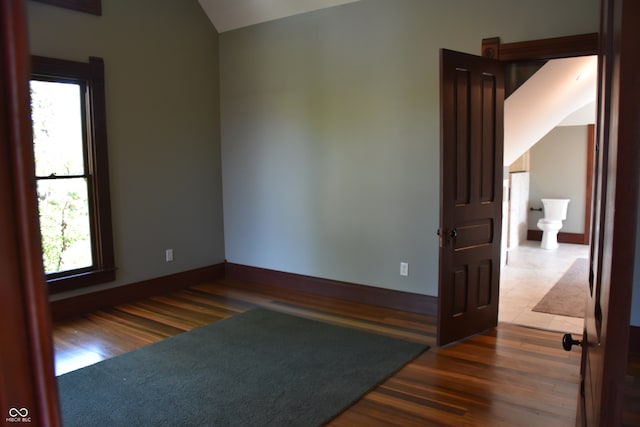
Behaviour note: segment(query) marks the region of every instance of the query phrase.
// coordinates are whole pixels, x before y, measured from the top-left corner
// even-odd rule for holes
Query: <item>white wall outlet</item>
[[[401,262],[400,265],[400,275],[403,276],[408,276],[409,274],[409,264],[406,262]]]
[[[165,254],[165,258],[166,262],[170,262],[173,261],[174,258],[173,249],[166,249]]]

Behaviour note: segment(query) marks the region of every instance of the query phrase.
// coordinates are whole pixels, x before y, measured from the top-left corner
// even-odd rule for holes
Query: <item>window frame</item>
[[[83,116],[83,133],[88,191],[88,198],[91,228],[91,240],[93,264],[91,267],[47,274],[46,279],[50,294],[108,282],[115,280],[115,266],[110,199],[108,155],[106,123],[106,110],[104,76],[104,62],[102,58],[90,57],[88,63],[64,60],[37,56],[32,56],[31,80],[39,80],[66,83],[78,83],[84,89]]]
[[[35,1],[63,8],[74,10],[91,14],[101,16],[102,12],[101,0],[35,0]]]

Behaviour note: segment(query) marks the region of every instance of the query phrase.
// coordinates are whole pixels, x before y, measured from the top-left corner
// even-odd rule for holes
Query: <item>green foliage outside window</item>
[[[81,93],[79,84],[31,80],[31,95],[34,148],[40,225],[42,244],[44,269],[47,274],[84,268],[92,266],[91,234],[89,214],[88,189],[84,156],[84,146],[82,132]]]

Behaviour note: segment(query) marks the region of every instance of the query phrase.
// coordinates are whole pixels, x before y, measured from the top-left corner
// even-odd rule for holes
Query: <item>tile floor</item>
[[[552,250],[541,249],[539,242],[527,241],[520,246],[509,251],[508,264],[502,269],[501,276],[499,316],[499,321],[567,333],[582,334],[583,319],[536,312],[530,311],[566,271],[577,257],[589,258],[589,245],[560,244],[559,248]]]

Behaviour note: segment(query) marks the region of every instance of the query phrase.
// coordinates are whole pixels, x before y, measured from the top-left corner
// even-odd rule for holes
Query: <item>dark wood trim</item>
[[[27,408],[30,425],[61,426],[53,364],[53,350],[49,309],[44,282],[38,223],[31,128],[29,84],[29,64],[25,7],[22,0],[2,0],[0,4],[0,104],[0,255],[2,270],[0,277],[0,311],[2,318],[0,322],[0,346],[2,354],[0,368],[0,419],[8,419],[10,408]]]
[[[74,10],[91,14],[101,16],[102,12],[101,6],[102,2],[101,0],[34,0],[34,1],[68,9]]]
[[[640,326],[635,326],[631,325],[629,332],[629,352],[633,353],[640,354]]]
[[[93,269],[65,275],[60,277],[46,278],[46,282],[49,287],[49,294],[55,294],[70,290],[111,282],[115,280],[115,268],[102,270],[100,269]]]
[[[95,178],[92,183],[94,196],[91,201],[93,205],[93,224],[97,241],[97,252],[95,257],[99,262],[98,268],[103,271],[112,271],[111,276],[104,281],[115,281],[115,261],[111,209],[110,186],[108,152],[106,98],[104,62],[102,58],[90,57],[88,65],[90,78],[89,95],[89,102],[91,111],[91,136],[93,143],[91,147],[94,151],[90,155],[90,160]]]
[[[499,37],[483,39],[482,46],[482,56],[494,54],[496,56],[488,56],[507,62],[542,60],[591,55],[598,55],[599,37],[598,33],[583,34],[570,36],[500,44]]]
[[[351,301],[435,316],[437,312],[437,297],[394,290],[302,275],[230,263],[225,266],[226,278],[246,282],[252,282],[319,295]]]
[[[494,37],[492,38],[486,38],[482,40],[482,56],[495,59],[499,58],[500,56],[499,52],[500,48],[500,37]]]
[[[222,263],[210,266],[151,279],[139,282],[59,300],[51,301],[52,320],[58,320],[79,315],[139,299],[161,294],[195,285],[224,279],[226,266]]]
[[[229,263],[225,263],[152,279],[68,298],[51,301],[52,320],[60,320],[139,299],[161,294],[199,284],[227,279],[261,285],[266,285],[282,289],[288,289],[361,303],[435,316],[437,312],[437,297],[319,278]],[[231,281],[226,284],[235,286]]]
[[[590,245],[591,228],[593,204],[595,157],[595,125],[592,124],[587,126],[587,159],[586,178],[585,201],[584,233],[583,244]]]
[[[640,229],[638,204],[640,189],[640,130],[638,126],[640,89],[637,70],[640,66],[640,59],[637,54],[640,49],[640,1],[602,0],[601,16],[602,47],[600,56],[598,112],[598,158],[596,170],[596,189],[592,260],[590,279],[591,290],[588,294],[585,315],[585,328],[581,369],[586,413],[585,425],[612,426],[623,426],[624,399],[629,357],[631,312],[634,283],[634,265],[637,260],[637,239]]]
[[[589,244],[584,242],[585,237],[583,233],[572,233],[558,232],[558,243],[583,244]],[[540,230],[527,230],[527,240],[536,241],[541,241],[543,232]],[[587,238],[588,241],[588,235]]]
[[[73,61],[47,57],[34,55],[31,58],[31,71],[33,76],[45,76],[68,77],[72,80],[87,80],[91,78],[89,63],[85,62]]]

